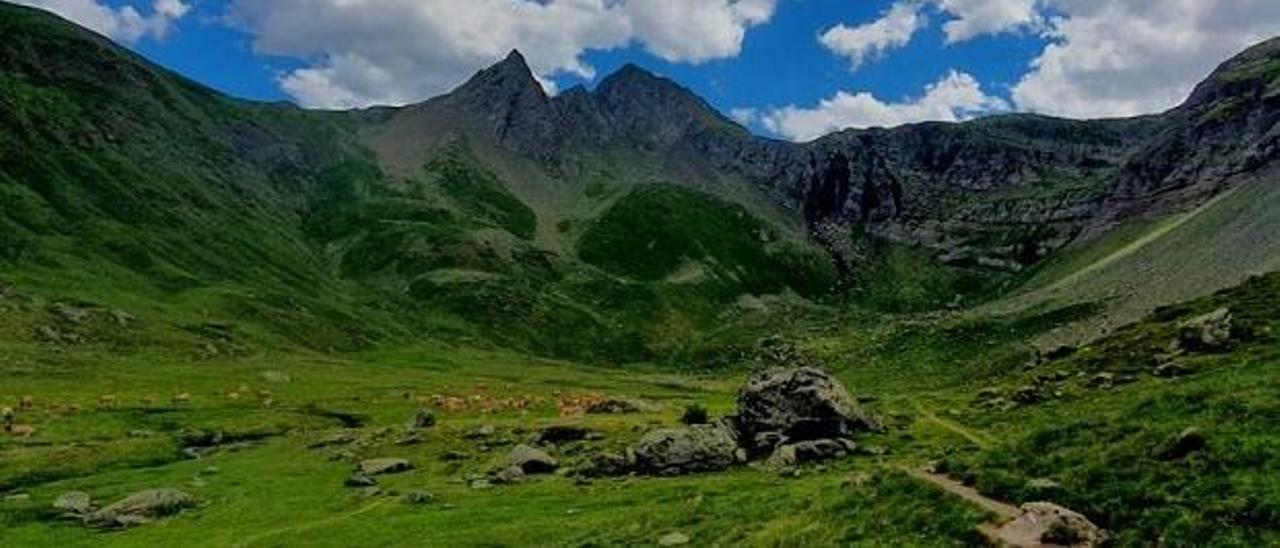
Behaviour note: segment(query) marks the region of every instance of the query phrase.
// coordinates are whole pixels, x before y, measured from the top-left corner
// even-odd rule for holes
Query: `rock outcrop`
[[[635,469],[642,473],[657,475],[678,475],[699,472],[723,471],[746,457],[738,446],[735,431],[725,424],[719,423],[656,430],[645,435],[633,449]]]
[[[789,443],[827,439],[843,439],[859,432],[877,430],[881,427],[878,420],[860,407],[838,380],[822,370],[812,367],[795,368],[773,368],[753,375],[738,394],[738,412],[735,422],[745,447],[754,455],[768,455],[777,446]]]

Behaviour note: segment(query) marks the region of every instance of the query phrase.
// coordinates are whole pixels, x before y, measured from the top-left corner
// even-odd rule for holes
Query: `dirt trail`
[[[1001,520],[1011,520],[1022,513],[1020,509],[1013,505],[984,496],[975,489],[952,479],[944,475],[931,473],[918,469],[905,466],[901,469],[910,476],[914,478],[927,483],[943,491],[954,495],[980,507],[989,512],[1000,516]]]

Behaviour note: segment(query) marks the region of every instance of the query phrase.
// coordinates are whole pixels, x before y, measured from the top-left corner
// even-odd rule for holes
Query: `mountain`
[[[1277,42],[1267,42],[1222,65],[1182,106],[1163,114],[1123,120],[1074,121],[1019,114],[970,121],[842,131],[805,144],[756,137],[677,84],[630,64],[596,85],[547,96],[518,51],[447,94],[415,105],[328,113],[234,99],[180,77],[42,11],[0,5],[0,173],[0,257],[11,280],[70,298],[131,300],[142,294],[175,310],[241,319],[261,328],[261,338],[309,346],[324,329],[340,347],[361,347],[378,340],[432,338],[490,341],[546,354],[629,360],[693,355],[729,344],[710,335],[726,322],[767,323],[777,310],[852,303],[895,310],[944,307],[998,296],[1043,273],[1063,254],[1105,240],[1136,221],[1180,215],[1240,186],[1260,184],[1275,161]],[[1271,260],[1277,251],[1266,247],[1248,267]]]

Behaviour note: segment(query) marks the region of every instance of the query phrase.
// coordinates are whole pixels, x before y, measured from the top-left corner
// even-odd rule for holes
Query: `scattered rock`
[[[1116,383],[1114,374],[1107,372],[1101,372],[1092,376],[1087,383],[1087,387],[1102,389],[1107,389],[1113,387]]]
[[[179,490],[163,488],[147,490],[134,493],[123,499],[102,509],[88,515],[85,520],[88,525],[101,528],[112,528],[125,527],[145,523],[151,520],[176,514],[184,509],[194,507],[196,502],[193,496]]]
[[[739,393],[737,426],[743,438],[753,445],[750,449],[757,454],[768,454],[777,445],[769,445],[782,440],[799,441],[847,437],[856,432],[881,429],[880,421],[860,407],[836,379],[822,370],[811,367],[773,368],[753,375]]]
[[[1231,342],[1233,320],[1230,310],[1226,308],[1221,308],[1207,314],[1190,319],[1181,326],[1178,340],[1180,348],[1194,352],[1214,352],[1226,349]]]
[[[429,492],[414,490],[416,491],[411,491],[405,494],[404,501],[410,504],[427,504],[432,502],[435,500],[435,496]]]
[[[377,482],[375,479],[366,475],[357,473],[350,476],[344,480],[344,486],[354,488],[362,488],[376,486]]]
[[[662,536],[658,540],[658,546],[674,546],[687,544],[692,540],[686,535],[679,532],[673,532]]]
[[[544,474],[554,472],[559,466],[557,461],[546,452],[527,445],[518,445],[507,455],[507,461],[509,465],[520,468],[526,474]]]
[[[364,460],[360,462],[357,468],[359,473],[370,476],[405,472],[413,469],[413,465],[408,460],[397,458],[376,458]]]
[[[1025,404],[1034,404],[1044,399],[1042,391],[1040,387],[1035,385],[1024,385],[1015,389],[1011,397],[1014,402]]]
[[[568,425],[554,425],[541,428],[535,436],[533,442],[540,445],[549,444],[560,444],[568,442],[579,441],[585,439],[589,432],[586,428]]]
[[[400,446],[415,445],[423,442],[425,439],[419,432],[409,432],[394,442],[395,444]]]
[[[1052,546],[1095,547],[1106,541],[1103,531],[1082,515],[1052,503],[1044,502],[1031,502],[1023,505],[1019,516],[1002,526],[996,533],[1001,544],[1019,548]]]
[[[490,481],[486,479],[477,479],[469,482],[469,487],[474,490],[485,490],[493,488],[494,484]]]
[[[524,471],[520,466],[513,465],[502,469],[492,474],[490,480],[492,483],[501,485],[508,484],[514,484],[522,482],[526,475]]]
[[[453,462],[465,460],[469,457],[466,454],[459,451],[455,451],[451,450],[446,452],[441,455],[441,460],[449,462]]]
[[[436,424],[436,416],[432,411],[425,409],[420,409],[409,422],[407,426],[410,429],[422,429],[431,427]]]
[[[1153,370],[1153,374],[1158,377],[1165,378],[1173,378],[1185,376],[1192,374],[1193,370],[1189,367],[1179,362],[1170,362],[1158,366]]]
[[[799,442],[793,445],[797,461],[801,463],[814,462],[844,458],[855,450],[856,446],[852,441],[844,440],[821,439]]]
[[[354,432],[347,431],[342,431],[327,436],[309,444],[308,448],[314,449],[352,444],[358,439]]]
[[[496,430],[492,425],[483,425],[467,432],[463,437],[470,440],[483,439],[492,436]]]
[[[631,464],[625,455],[617,453],[607,452],[603,452],[592,456],[589,460],[580,470],[583,475],[596,477],[617,476],[625,475],[631,471]]]
[[[1203,433],[1198,428],[1190,427],[1184,430],[1177,436],[1165,443],[1156,450],[1156,457],[1161,460],[1177,460],[1204,449],[1207,441]]]
[[[71,491],[59,495],[52,504],[53,508],[73,516],[82,516],[91,513],[94,509],[91,496],[87,493],[78,491]]]
[[[658,475],[678,475],[696,472],[722,471],[742,458],[732,429],[721,423],[708,425],[697,425],[656,430],[645,435],[633,449],[635,457],[635,465],[638,471]]]

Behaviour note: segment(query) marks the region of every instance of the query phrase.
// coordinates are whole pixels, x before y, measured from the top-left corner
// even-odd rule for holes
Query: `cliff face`
[[[1040,260],[1083,233],[1097,233],[1129,217],[1158,215],[1195,205],[1275,159],[1279,94],[1273,82],[1280,62],[1280,46],[1276,40],[1255,47],[1223,65],[1180,107],[1162,115],[1118,120],[1074,121],[1031,115],[1002,116],[958,124],[928,123],[889,129],[847,130],[802,145],[754,137],[680,85],[631,65],[604,79],[593,92],[578,87],[547,99],[517,54],[481,73],[437,105],[485,121],[478,139],[491,139],[516,154],[534,156],[555,167],[557,176],[573,178],[574,163],[609,150],[636,150],[663,158],[661,169],[673,182],[700,185],[689,176],[746,180],[787,214],[800,219],[814,238],[832,252],[843,271],[857,270],[851,237],[858,234],[929,248],[941,262],[1015,272]]]

